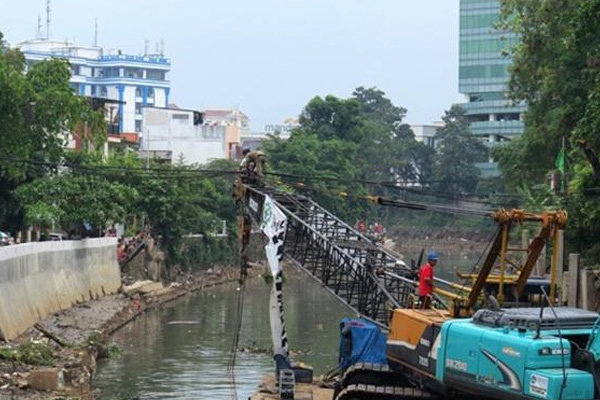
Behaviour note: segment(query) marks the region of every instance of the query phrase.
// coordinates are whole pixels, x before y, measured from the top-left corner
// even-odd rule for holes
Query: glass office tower
[[[492,146],[500,142],[510,140],[523,132],[522,115],[526,108],[525,104],[515,104],[507,98],[507,84],[509,77],[507,67],[512,63],[507,51],[520,40],[513,32],[498,31],[495,26],[500,17],[500,0],[460,0],[460,39],[459,72],[459,91],[466,96],[466,103],[460,105],[467,111],[473,133]],[[492,164],[480,166],[485,174],[497,174]]]

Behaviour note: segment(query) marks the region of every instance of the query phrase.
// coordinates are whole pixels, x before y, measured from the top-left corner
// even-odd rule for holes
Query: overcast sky
[[[357,86],[381,88],[397,104],[408,109],[407,122],[428,123],[437,120],[450,105],[461,100],[458,89],[458,0],[90,0],[52,0],[51,30],[53,38],[72,40],[81,45],[92,45],[94,35],[94,18],[98,17],[100,45],[106,48],[121,48],[124,53],[143,54],[145,39],[149,40],[154,51],[156,42],[164,40],[166,55],[172,59],[171,101],[184,108],[238,107],[250,116],[253,131],[261,131],[265,124],[281,123],[286,117],[295,117],[313,96],[332,94],[347,98]],[[0,0],[0,28],[11,45],[34,37],[39,13],[45,21],[45,0]]]

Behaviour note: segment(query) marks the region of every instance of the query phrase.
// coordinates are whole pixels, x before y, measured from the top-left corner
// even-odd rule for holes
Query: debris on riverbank
[[[312,384],[302,383],[297,383],[295,387],[294,399],[301,400],[333,400],[333,389],[322,387],[318,381]],[[263,378],[256,391],[250,398],[250,400],[276,400],[280,398],[279,390],[277,384],[274,374],[269,374]]]
[[[217,267],[199,274],[179,279],[166,286],[159,282],[147,281],[136,282],[127,286],[123,286],[119,294],[108,296],[76,305],[68,309],[50,315],[9,343],[0,342],[0,398],[37,399],[70,399],[93,400],[92,378],[97,358],[109,357],[119,353],[119,349],[110,345],[110,335],[145,311],[155,308],[188,294],[208,287],[236,281],[238,277],[237,268]]]

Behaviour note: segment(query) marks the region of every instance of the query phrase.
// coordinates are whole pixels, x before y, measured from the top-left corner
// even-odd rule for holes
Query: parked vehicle
[[[8,233],[0,231],[0,246],[5,246],[9,245],[13,243],[13,239],[12,238]]]
[[[59,233],[50,233],[49,236],[49,240],[52,241],[61,241],[65,240],[65,236],[63,234]]]

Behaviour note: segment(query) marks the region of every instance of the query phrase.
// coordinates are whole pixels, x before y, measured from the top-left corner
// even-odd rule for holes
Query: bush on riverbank
[[[23,343],[15,350],[5,347],[0,349],[0,360],[12,361],[16,363],[29,365],[52,366],[54,363],[54,354],[51,347],[42,343],[39,343],[31,341],[27,341]]]

